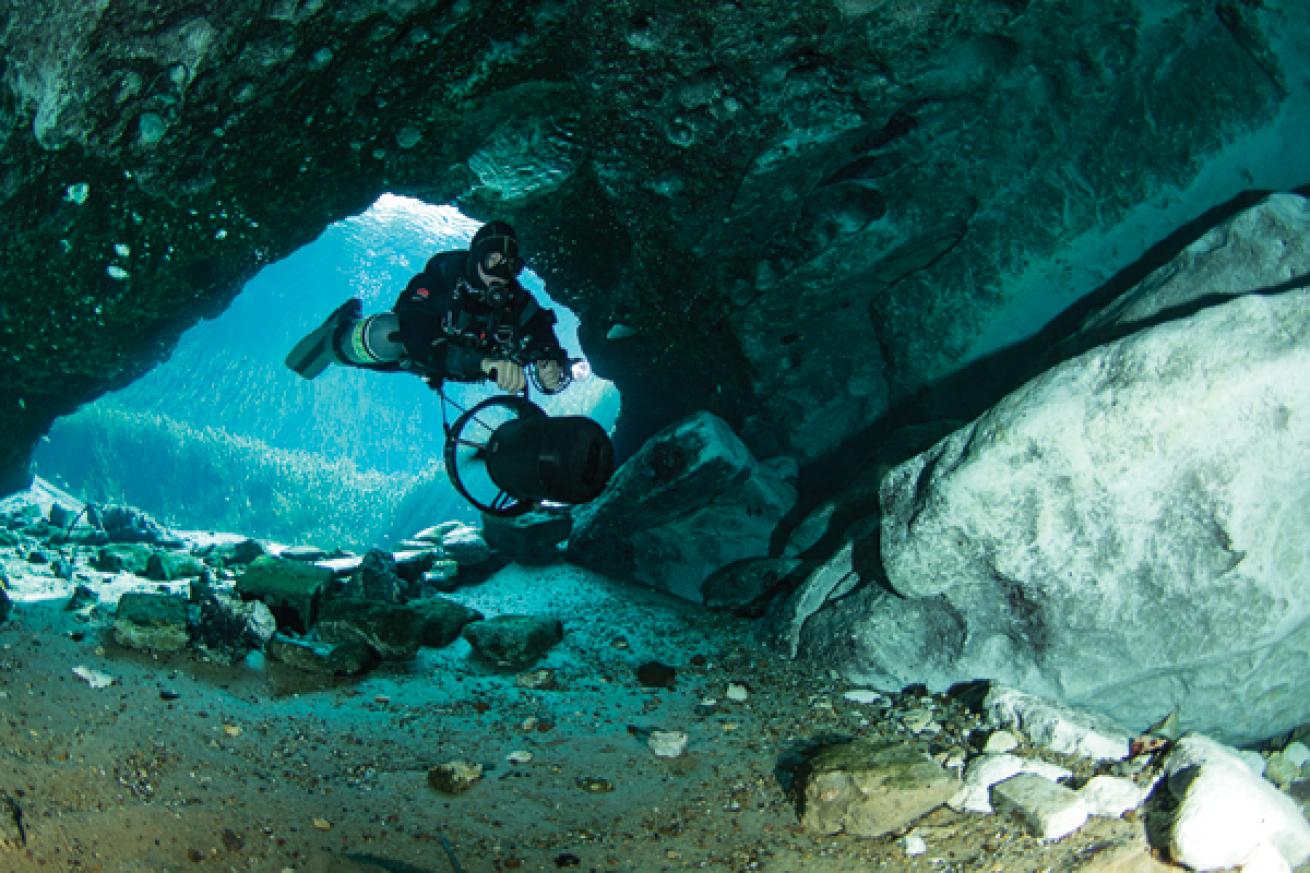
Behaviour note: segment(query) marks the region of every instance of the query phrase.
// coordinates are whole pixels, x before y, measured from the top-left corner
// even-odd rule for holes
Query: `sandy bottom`
[[[805,833],[787,789],[799,754],[822,737],[851,737],[877,726],[875,710],[841,697],[848,687],[784,661],[756,644],[752,625],[563,564],[544,568],[511,567],[453,597],[487,614],[548,613],[565,621],[566,637],[539,666],[556,670],[557,688],[532,691],[475,661],[464,641],[354,680],[318,679],[255,656],[231,668],[205,662],[189,652],[159,658],[122,648],[110,638],[111,608],[71,614],[59,598],[21,600],[0,630],[0,802],[8,796],[21,811],[22,833],[0,803],[0,871],[391,871],[395,873],[573,869],[590,871],[759,870],[783,871],[1149,869],[1141,823],[1099,820],[1063,841],[1044,845],[1004,818],[936,811],[914,825],[928,852],[908,858],[899,835],[870,839]],[[428,786],[428,769],[453,758],[479,762],[485,778],[462,794],[446,795]],[[690,737],[685,757],[658,759],[643,740],[649,729],[684,730]],[[4,561],[14,591],[57,593],[58,583],[39,565],[16,577],[12,548]],[[636,667],[652,659],[677,668],[675,687],[651,689],[636,680]],[[114,676],[114,685],[95,689],[72,672],[82,665]],[[744,702],[724,699],[729,682],[750,689]],[[514,752],[531,752],[528,763],[510,763]],[[713,712],[703,712],[706,697],[720,701]]]

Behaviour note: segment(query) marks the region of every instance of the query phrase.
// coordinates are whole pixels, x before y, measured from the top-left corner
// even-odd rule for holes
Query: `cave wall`
[[[1297,64],[1310,28],[1299,4],[1147,0],[1100,3],[917,0],[560,2],[235,0],[218,10],[188,2],[10,3],[0,26],[0,250],[6,270],[0,297],[0,485],[21,482],[32,445],[56,417],[137,376],[165,357],[185,327],[221,311],[252,275],[388,190],[515,222],[549,291],[582,316],[582,341],[596,371],[617,383],[626,398],[617,443],[627,453],[659,426],[701,408],[734,424],[756,455],[789,454],[806,463],[833,451],[907,397],[1035,328],[1155,242],[1149,213],[1180,220],[1248,187],[1306,183],[1285,166],[1231,158],[1243,143],[1276,139],[1310,88]],[[1060,260],[1076,250],[1098,270]]]

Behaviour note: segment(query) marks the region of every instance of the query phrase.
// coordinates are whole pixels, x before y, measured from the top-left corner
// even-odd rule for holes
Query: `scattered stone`
[[[94,591],[85,585],[77,584],[74,589],[63,609],[69,612],[80,612],[99,603],[99,597]]]
[[[1011,752],[1020,745],[1018,738],[1011,732],[1004,730],[999,730],[990,733],[982,749],[983,753],[996,755]]]
[[[1112,818],[1122,817],[1126,812],[1139,808],[1146,798],[1149,791],[1130,779],[1105,775],[1098,775],[1093,777],[1078,791],[1091,815]]]
[[[92,561],[92,567],[100,572],[109,573],[125,572],[145,576],[150,560],[154,555],[154,548],[141,544],[125,544],[111,543],[99,549]]]
[[[614,784],[609,780],[601,777],[589,776],[583,776],[576,779],[576,785],[584,791],[591,793],[609,793],[614,791]]]
[[[175,652],[186,647],[190,639],[186,599],[175,595],[140,592],[127,592],[120,598],[113,628],[114,639],[120,644],[129,648],[159,652]]]
[[[1181,739],[1165,761],[1166,786],[1177,804],[1167,835],[1172,859],[1197,870],[1239,867],[1258,858],[1271,859],[1270,849],[1276,851],[1285,866],[1294,868],[1310,860],[1310,825],[1294,802],[1251,771],[1232,750],[1202,735],[1188,735]]]
[[[483,768],[480,764],[459,759],[433,766],[428,773],[428,782],[431,787],[446,794],[457,794],[466,791],[479,781],[483,775]]]
[[[217,545],[212,552],[213,556],[227,565],[248,565],[257,559],[269,555],[268,549],[261,543],[253,539],[247,538],[234,543]]]
[[[990,813],[994,811],[990,801],[990,793],[993,785],[1022,773],[1032,773],[1054,781],[1070,777],[1071,771],[1042,761],[1025,759],[1011,754],[983,755],[970,762],[965,772],[963,787],[948,802],[948,806],[957,811],[967,811],[983,813]]]
[[[289,547],[280,551],[277,556],[285,560],[300,562],[313,562],[322,560],[328,557],[328,553],[319,547],[301,545]]]
[[[454,560],[461,566],[474,567],[491,559],[491,550],[481,533],[474,528],[462,524],[445,532],[442,536],[441,545],[447,557]]]
[[[572,520],[569,514],[534,511],[510,518],[482,515],[482,533],[487,545],[502,556],[523,563],[535,563],[554,560],[560,558],[560,545],[568,539],[572,529]]]
[[[420,590],[424,592],[433,591],[448,593],[459,587],[458,575],[459,571],[459,564],[455,560],[443,559],[434,560],[430,568],[419,577]]]
[[[286,628],[303,633],[315,624],[325,591],[333,578],[330,570],[298,561],[272,557],[261,557],[256,559],[238,579],[236,585],[236,593],[244,599],[257,599],[262,601],[272,610],[280,628]]]
[[[1058,840],[1074,832],[1085,824],[1089,814],[1083,799],[1075,792],[1060,784],[1030,773],[1021,773],[993,786],[991,793],[993,806],[1000,812],[1013,814],[1021,820],[1030,834],[1044,840]]]
[[[857,689],[848,691],[843,694],[843,698],[852,702],[868,705],[888,704],[889,700],[885,695],[877,691],[870,689]]]
[[[528,764],[534,759],[534,755],[530,752],[525,750],[516,750],[509,753],[507,760],[511,765],[520,766]]]
[[[749,697],[749,689],[744,685],[736,683],[729,683],[725,692],[725,698],[732,702],[739,703],[746,702]]]
[[[1264,773],[1265,777],[1284,790],[1303,775],[1301,767],[1283,751],[1279,751],[1271,753],[1266,760]]]
[[[995,724],[1019,730],[1035,745],[1057,752],[1104,760],[1123,760],[1129,756],[1130,740],[1126,731],[1105,717],[1073,709],[1003,685],[995,685],[989,690],[983,707]]]
[[[663,758],[676,758],[685,754],[688,744],[688,737],[685,732],[656,730],[651,732],[647,739],[647,746],[655,756]]]
[[[767,557],[777,524],[794,506],[798,492],[777,467],[761,465],[726,421],[704,410],[662,429],[622,464],[600,498],[574,510],[574,529],[568,545],[569,559],[603,573],[636,580],[696,603],[705,603],[704,584],[716,571],[743,560]]]
[[[390,553],[379,549],[372,549],[367,552],[353,578],[354,584],[348,588],[348,595],[382,603],[398,604],[404,600],[408,585],[398,574],[396,560]]]
[[[1300,741],[1293,741],[1284,748],[1281,753],[1288,762],[1293,766],[1303,770],[1310,764],[1310,747]]]
[[[912,733],[917,734],[927,732],[934,724],[934,714],[932,710],[924,708],[916,708],[909,710],[902,714],[901,719],[903,726]]]
[[[674,688],[677,672],[674,667],[655,661],[650,661],[642,664],[636,669],[636,676],[639,683],[645,687],[656,688]]]
[[[205,573],[207,568],[203,561],[187,552],[169,551],[156,551],[150,555],[145,570],[145,577],[157,581],[170,581],[198,577]]]
[[[516,675],[515,682],[516,686],[531,690],[548,690],[556,687],[556,676],[555,671],[549,668],[541,668]]]
[[[324,641],[338,643],[359,642],[372,648],[385,660],[407,660],[414,657],[421,646],[444,646],[457,639],[460,631],[465,625],[482,617],[478,612],[441,598],[433,598],[402,605],[352,599],[333,600],[324,605],[314,631]]]
[[[488,620],[471,622],[463,630],[463,635],[478,656],[499,667],[515,669],[529,665],[542,657],[563,638],[563,624],[557,619],[525,615],[501,615]]]
[[[451,520],[422,530],[415,534],[412,539],[435,545],[441,545],[446,534],[457,529],[466,527],[465,523]]]
[[[925,755],[908,745],[863,737],[851,742],[826,748],[813,758],[804,790],[805,801],[802,822],[807,829],[824,834],[845,833],[858,836],[876,837],[901,828],[949,800],[958,790],[958,780]]]
[[[419,642],[422,647],[441,648],[449,645],[459,638],[464,628],[472,622],[483,620],[484,616],[482,612],[443,597],[434,596],[409,602],[408,608],[417,612],[420,620],[419,631]]]
[[[925,854],[927,850],[926,842],[921,835],[914,834],[908,834],[903,839],[901,843],[903,850],[907,857],[914,857]]]
[[[100,689],[108,687],[116,681],[114,677],[107,673],[91,668],[79,665],[71,669],[73,673],[88,684],[92,689]]]
[[[318,641],[301,640],[278,634],[267,642],[264,651],[271,658],[296,669],[319,674],[354,676],[367,672],[378,663],[379,658],[369,646],[359,642],[335,644]]]
[[[277,622],[270,608],[261,601],[244,601],[232,595],[215,591],[207,585],[192,585],[192,602],[198,606],[199,614],[193,638],[194,647],[210,660],[225,664],[233,664],[245,657],[253,649],[262,649],[277,630]]]

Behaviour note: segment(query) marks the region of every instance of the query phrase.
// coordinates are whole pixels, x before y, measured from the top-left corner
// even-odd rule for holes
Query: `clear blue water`
[[[261,504],[332,503],[335,511],[349,515],[350,493],[296,495],[294,471],[318,490],[350,492],[353,481],[367,479],[370,490],[380,488],[377,477],[397,477],[398,484],[432,469],[442,456],[442,418],[439,397],[414,375],[379,373],[334,366],[312,382],[300,378],[282,363],[290,347],[351,295],[362,298],[366,313],[388,309],[411,276],[437,251],[463,248],[480,224],[455,210],[386,194],[366,212],[328,227],[315,242],[261,271],[218,318],[198,324],[182,337],[170,359],[124,390],[108,395],[55,427],[36,455],[37,473],[89,498],[129,503],[178,524],[194,527],[248,524],[254,536],[270,526],[259,516]],[[602,379],[581,380],[557,397],[533,397],[551,413],[591,415],[611,430],[618,413],[618,391]],[[557,314],[559,337],[571,355],[580,356],[575,315],[549,300],[539,277],[525,272],[524,285]],[[494,385],[448,385],[450,397],[466,407],[494,392]],[[426,504],[451,507],[450,514],[466,514],[444,478],[429,476],[431,489],[447,489],[448,495],[428,494]],[[378,514],[378,500],[361,502],[360,513]],[[278,469],[288,471],[281,482],[250,481],[278,477]],[[320,473],[303,474],[317,463]]]

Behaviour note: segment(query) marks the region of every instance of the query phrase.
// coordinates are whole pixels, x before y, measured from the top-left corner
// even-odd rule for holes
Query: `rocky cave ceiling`
[[[585,354],[625,395],[620,451],[695,409],[711,409],[733,424],[759,456],[786,453],[809,465],[832,454],[927,388],[961,379],[976,395],[991,353],[1031,335],[1184,222],[1248,190],[1310,183],[1310,155],[1275,161],[1292,112],[1310,89],[1298,64],[1310,40],[1310,15],[1297,2],[830,0],[481,2],[242,0],[224,4],[7,0],[0,30],[0,199],[4,284],[0,297],[0,469],[9,485],[21,480],[31,447],[56,417],[138,376],[164,357],[185,327],[221,311],[250,277],[389,190],[515,223],[552,295],[580,313]],[[606,339],[617,323],[636,335]]]

